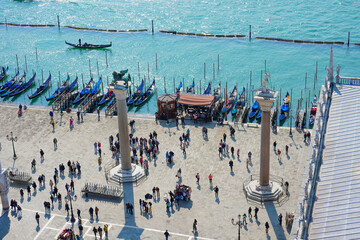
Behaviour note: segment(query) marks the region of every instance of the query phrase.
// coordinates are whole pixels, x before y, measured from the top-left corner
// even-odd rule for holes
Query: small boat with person
[[[154,91],[155,87],[155,80],[153,80],[152,84],[151,84],[142,96],[136,101],[134,105],[137,106],[139,106],[143,104],[150,98]]]
[[[255,101],[252,107],[252,109],[250,113],[249,114],[249,119],[251,119],[255,117],[259,111],[260,109],[260,104],[256,101]]]
[[[33,83],[35,81],[36,73],[34,73],[31,79],[30,79],[26,82],[21,85],[21,86],[14,90],[9,94],[9,97],[12,97],[20,94],[27,90]]]
[[[108,89],[107,93],[106,93],[102,96],[100,100],[97,104],[99,106],[101,106],[105,104],[110,101],[114,96],[115,98],[115,93],[113,91],[109,90]]]
[[[60,87],[55,90],[53,94],[48,97],[44,97],[46,98],[46,101],[50,101],[55,99],[61,94],[65,91],[69,84],[70,80],[70,76],[68,74],[67,78]]]
[[[143,91],[144,85],[144,80],[142,80],[141,84],[140,84],[135,93],[134,92],[129,100],[128,99],[127,105],[129,106],[136,102],[141,96]]]
[[[224,115],[225,111],[227,112],[234,106],[237,94],[237,87],[235,86],[231,93],[229,98],[227,100],[227,96],[226,98],[226,102],[222,109],[222,112]]]
[[[51,80],[51,73],[49,73],[49,77],[43,82],[31,96],[28,96],[29,99],[32,99],[40,95],[47,89],[50,84]]]
[[[79,39],[79,43],[78,44],[70,43],[66,41],[65,40],[65,44],[66,44],[75,48],[88,49],[96,49],[107,48],[112,46],[112,42],[109,43],[111,44],[98,44],[100,45],[94,44],[89,44],[85,42],[84,44],[81,43],[81,39]]]
[[[280,121],[284,121],[288,115],[290,104],[290,96],[288,92],[287,93],[284,98],[283,105],[281,106],[281,110],[279,118]]]

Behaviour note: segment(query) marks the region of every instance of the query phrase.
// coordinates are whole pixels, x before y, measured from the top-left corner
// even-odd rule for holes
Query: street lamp
[[[290,127],[289,136],[292,136],[292,110],[290,110],[290,118],[289,116],[290,122]]]
[[[13,157],[14,160],[17,158],[14,145],[14,142],[16,142],[18,138],[15,136],[14,138],[13,133],[11,130],[10,135],[10,136],[8,135],[6,136],[8,141],[12,141],[13,151],[14,154]]]
[[[239,213],[238,217],[238,221],[235,221],[233,217],[231,221],[231,222],[233,225],[237,225],[238,227],[238,240],[240,240],[240,230],[243,224],[241,221],[241,216]]]
[[[74,213],[73,212],[72,201],[76,201],[77,200],[77,196],[75,195],[73,198],[71,195],[71,191],[68,191],[67,198],[69,201],[70,199],[71,214],[71,220],[70,218],[71,223],[74,223],[75,221]]]

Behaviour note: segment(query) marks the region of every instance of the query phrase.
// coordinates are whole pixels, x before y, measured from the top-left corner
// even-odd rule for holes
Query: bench
[[[97,195],[105,197],[119,198],[123,195],[123,191],[118,187],[105,185],[99,184],[89,183],[85,183],[85,184],[81,191],[86,195],[91,194]]]
[[[18,171],[11,171],[10,169],[9,174],[9,179],[14,182],[24,183],[28,183],[32,178],[29,173],[22,172]]]

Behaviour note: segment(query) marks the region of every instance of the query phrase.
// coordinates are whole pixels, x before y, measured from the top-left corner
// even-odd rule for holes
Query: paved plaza
[[[60,113],[55,113],[55,132],[50,124],[49,109],[32,108],[25,110],[22,117],[17,117],[17,106],[0,106],[0,137],[1,147],[0,158],[3,168],[14,167],[22,171],[30,173],[36,182],[39,175],[43,173],[46,177],[46,187],[31,193],[31,197],[27,197],[26,190],[24,200],[20,201],[19,189],[27,187],[20,184],[11,183],[9,199],[16,199],[23,209],[20,219],[11,211],[0,218],[0,239],[29,239],[42,240],[55,239],[63,229],[72,226],[63,205],[55,201],[50,215],[45,218],[43,202],[50,201],[50,190],[49,181],[54,174],[54,170],[62,163],[66,166],[64,177],[60,178],[58,185],[59,192],[65,197],[65,184],[70,182],[71,178],[66,165],[68,160],[80,162],[83,174],[74,176],[76,201],[73,202],[74,212],[76,218],[76,210],[80,208],[84,229],[84,239],[95,239],[92,228],[109,224],[109,239],[165,239],[163,232],[167,229],[170,233],[170,239],[237,239],[237,227],[231,224],[231,218],[237,219],[238,214],[247,214],[248,208],[258,206],[260,210],[258,221],[253,218],[247,220],[248,224],[241,229],[241,238],[246,239],[288,239],[290,230],[285,227],[285,213],[295,211],[297,204],[304,168],[310,150],[303,140],[303,134],[293,130],[293,137],[289,137],[289,127],[280,127],[277,134],[271,133],[271,144],[275,141],[282,152],[280,161],[271,146],[271,167],[270,174],[278,176],[289,182],[290,195],[280,202],[267,203],[263,206],[255,202],[246,200],[241,184],[252,175],[259,174],[260,128],[247,125],[236,127],[235,138],[230,138],[229,126],[218,126],[213,123],[193,123],[177,129],[174,122],[168,124],[161,122],[156,123],[154,119],[135,117],[135,129],[134,136],[149,138],[149,133],[156,130],[160,144],[158,159],[149,161],[149,175],[138,184],[127,184],[123,186],[124,196],[120,200],[95,197],[86,198],[80,191],[86,182],[115,185],[117,183],[107,182],[104,170],[115,162],[109,147],[109,135],[116,136],[117,126],[117,117],[101,117],[99,122],[96,114],[87,114],[82,122],[78,123],[76,113],[64,114],[61,121]],[[164,199],[164,194],[175,189],[178,180],[176,174],[180,167],[182,171],[181,183],[192,187],[191,202],[180,202],[179,208],[174,206],[167,214]],[[153,202],[151,216],[140,211],[139,198],[144,199],[145,193],[151,193],[154,186],[160,187],[161,197],[149,201]],[[227,136],[226,143],[235,148],[235,156],[219,156],[218,149],[220,140],[225,132]],[[179,136],[190,128],[190,142],[186,149],[185,158],[180,147]],[[5,138],[12,130],[18,138],[15,147],[18,158],[14,163],[11,143]],[[103,153],[102,167],[98,167],[98,156],[94,151],[93,143],[101,141]],[[99,219],[89,220],[89,207],[99,207]],[[165,153],[170,150],[174,152],[174,165],[166,164]],[[134,202],[134,215],[127,214],[124,205],[128,202]],[[195,218],[198,222],[198,234],[192,234],[192,224]],[[247,170],[246,165],[247,153],[252,152],[252,162]],[[202,126],[208,127],[208,139],[202,138]],[[212,189],[215,185],[219,187],[219,199],[216,199]],[[75,119],[74,129],[70,131],[69,124],[70,115]],[[37,162],[36,171],[31,171],[31,161],[34,157]],[[283,226],[279,226],[277,217],[281,212],[283,216]],[[41,215],[39,229],[35,219],[36,211]],[[45,151],[45,161],[40,161],[40,148]],[[229,160],[234,160],[234,172],[230,173]],[[270,223],[269,235],[265,233],[265,221]],[[196,185],[195,174],[200,173],[200,184]],[[209,183],[207,177],[211,173],[213,177],[213,187]],[[58,139],[58,148],[54,150],[53,137]],[[289,145],[289,155],[285,156],[285,145]],[[78,225],[76,221],[73,228],[78,234]],[[239,147],[240,158],[236,158],[236,151]]]

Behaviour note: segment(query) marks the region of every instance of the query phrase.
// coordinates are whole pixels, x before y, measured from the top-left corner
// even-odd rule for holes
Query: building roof
[[[212,95],[197,95],[186,93],[182,93],[178,101],[179,104],[194,106],[205,106],[212,105],[214,100],[214,96]]]
[[[313,216],[313,220],[309,227],[309,239],[360,239],[360,181],[360,119],[360,87],[356,86],[342,85],[343,86],[336,85],[333,92],[326,133],[323,154],[323,160],[319,175],[319,180],[316,194],[317,200],[314,205]]]

